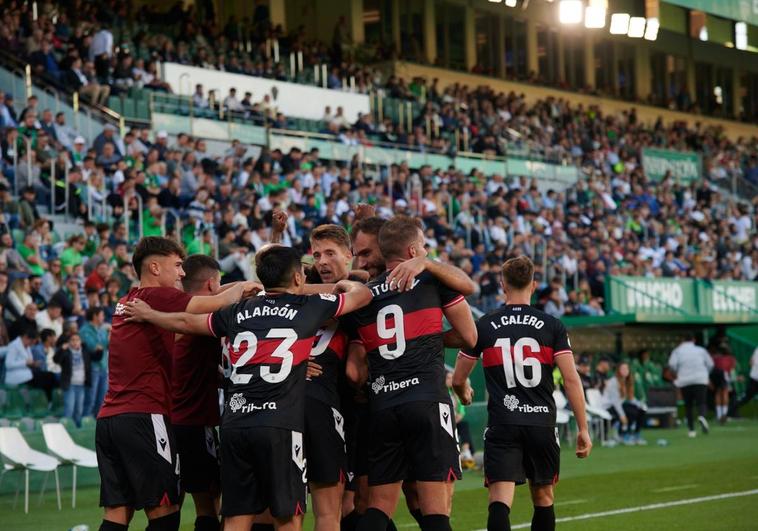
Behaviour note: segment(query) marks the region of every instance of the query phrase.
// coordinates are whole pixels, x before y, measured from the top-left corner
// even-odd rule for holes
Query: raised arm
[[[143,322],[148,322],[172,332],[181,334],[204,335],[210,336],[213,335],[208,325],[209,313],[200,314],[196,313],[181,312],[167,313],[157,311],[153,309],[146,303],[139,299],[133,299],[125,304],[125,308],[124,312],[128,321]]]
[[[473,295],[478,288],[465,272],[454,266],[446,264],[424,257],[417,257],[402,262],[391,271],[387,279],[391,286],[397,286],[398,291],[406,291],[412,288],[413,280],[424,271],[429,271],[443,284],[450,289],[458,292],[465,296]]]
[[[591,451],[592,443],[589,433],[585,408],[585,402],[584,391],[574,361],[572,354],[564,354],[556,357],[555,359],[564,381],[564,388],[578,427],[576,450],[577,457],[582,458],[588,457]]]
[[[370,290],[365,286],[358,282],[343,280],[334,285],[334,292],[343,294],[344,299],[341,314],[345,314],[368,305],[371,301],[373,296]]]
[[[476,344],[478,337],[476,326],[473,319],[470,306],[464,299],[453,305],[443,309],[444,314],[453,329],[445,334],[445,342],[452,345],[455,338],[457,348],[472,348]]]
[[[214,295],[206,296],[193,296],[187,305],[186,312],[196,314],[210,313],[237,302],[241,299],[247,296],[251,296],[261,290],[262,286],[258,283],[250,281],[234,283],[232,286]]]

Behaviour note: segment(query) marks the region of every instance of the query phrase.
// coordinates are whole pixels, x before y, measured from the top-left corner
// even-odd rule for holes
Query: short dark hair
[[[405,216],[396,216],[385,223],[381,228],[378,234],[378,243],[379,249],[386,261],[392,258],[404,258],[406,248],[418,237],[419,232],[422,228],[421,222],[416,218]]]
[[[176,255],[183,259],[185,258],[186,254],[182,246],[173,240],[163,237],[156,237],[151,236],[147,237],[143,237],[137,244],[132,261],[138,280],[141,276],[142,265],[145,259],[151,256],[167,256]]]
[[[99,306],[95,306],[87,309],[86,314],[86,320],[88,321],[92,321],[96,315],[97,315],[102,312],[104,312],[104,308]]]
[[[43,329],[40,334],[40,339],[43,343],[50,337],[55,337],[56,334],[54,330],[50,329]]]
[[[34,340],[38,339],[39,335],[37,328],[34,326],[28,326],[22,333],[23,336],[29,339]]]
[[[503,280],[505,284],[516,289],[523,289],[530,285],[534,278],[534,265],[530,258],[524,255],[509,259],[503,264],[502,270]]]
[[[301,254],[292,248],[279,245],[273,245],[260,251],[256,257],[256,262],[257,266],[256,270],[258,278],[263,285],[265,289],[288,287],[291,284],[294,273],[302,267],[301,262]]]
[[[185,272],[185,276],[182,280],[184,291],[190,293],[198,290],[200,286],[215,274],[221,270],[219,263],[212,257],[200,254],[195,254],[188,257],[183,264],[183,268]]]
[[[317,227],[311,232],[310,238],[311,242],[323,240],[329,240],[350,251],[351,246],[350,238],[345,229],[339,225],[333,224],[325,224]]]
[[[387,220],[377,216],[365,218],[357,222],[352,226],[351,235],[352,240],[354,241],[358,233],[362,232],[368,235],[378,237],[379,232],[387,221]]]

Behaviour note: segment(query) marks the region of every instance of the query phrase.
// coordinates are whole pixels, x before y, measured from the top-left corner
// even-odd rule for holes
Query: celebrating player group
[[[114,316],[109,364],[109,390],[97,419],[96,440],[104,515],[100,531],[126,531],[135,510],[145,510],[150,531],[179,530],[181,502],[191,494],[196,510],[195,530],[302,530],[307,495],[310,491],[316,531],[396,529],[392,519],[402,493],[421,530],[450,530],[454,481],[461,478],[455,408],[446,387],[444,347],[460,348],[452,387],[464,405],[474,398],[467,378],[481,356],[489,397],[484,462],[485,483],[489,490],[488,531],[508,530],[515,485],[529,481],[534,507],[532,530],[554,530],[553,487],[558,480],[560,451],[555,422],[553,368],[557,364],[578,426],[576,457],[587,457],[591,450],[582,392],[566,330],[558,320],[528,306],[535,287],[533,265],[527,257],[510,258],[502,267],[506,305],[475,322],[465,298],[477,288],[463,270],[428,259],[420,221],[406,217],[381,220],[364,207],[350,234],[338,225],[319,225],[310,236],[313,265],[305,269],[296,250],[274,242],[255,253],[255,269],[259,281],[221,285],[219,263],[203,255],[185,256],[182,247],[168,238],[146,237],[139,242],[132,261],[140,283],[119,302]],[[274,214],[274,228],[283,226],[285,213]]]

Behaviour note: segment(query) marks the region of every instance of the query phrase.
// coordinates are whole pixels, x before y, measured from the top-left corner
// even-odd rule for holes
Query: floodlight
[[[627,34],[629,28],[630,16],[628,13],[615,13],[611,15],[610,34]]]

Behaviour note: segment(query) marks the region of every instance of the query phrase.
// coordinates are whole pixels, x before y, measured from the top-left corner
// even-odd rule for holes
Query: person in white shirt
[[[89,57],[90,61],[94,61],[99,56],[105,53],[109,59],[112,56],[114,39],[112,33],[107,28],[103,27],[98,30],[94,35],[91,42],[89,52]]]
[[[714,365],[712,358],[706,349],[695,344],[695,338],[693,334],[688,334],[682,343],[673,350],[668,361],[668,365],[676,374],[675,384],[680,390],[685,403],[689,437],[696,437],[693,409],[697,407],[698,415],[697,419],[704,434],[708,434],[709,426],[705,417],[707,392],[710,372]]]
[[[203,84],[197,84],[195,92],[192,97],[193,101],[193,105],[197,108],[208,108],[209,104],[208,100],[205,98],[203,90]]]
[[[236,88],[231,88],[227,97],[223,100],[223,105],[228,111],[239,112],[245,111],[241,103],[236,96]]]
[[[740,400],[737,405],[738,409],[750,402],[758,393],[758,346],[753,353],[750,362],[750,371],[745,394]]]
[[[42,363],[36,362],[33,358],[31,348],[37,340],[38,335],[36,330],[28,329],[8,345],[5,361],[5,385],[12,386],[16,386],[31,382],[33,378],[32,367],[36,367]]]
[[[58,338],[63,334],[63,324],[62,309],[60,305],[57,301],[50,301],[46,309],[38,312],[35,319],[39,330],[52,329]]]

